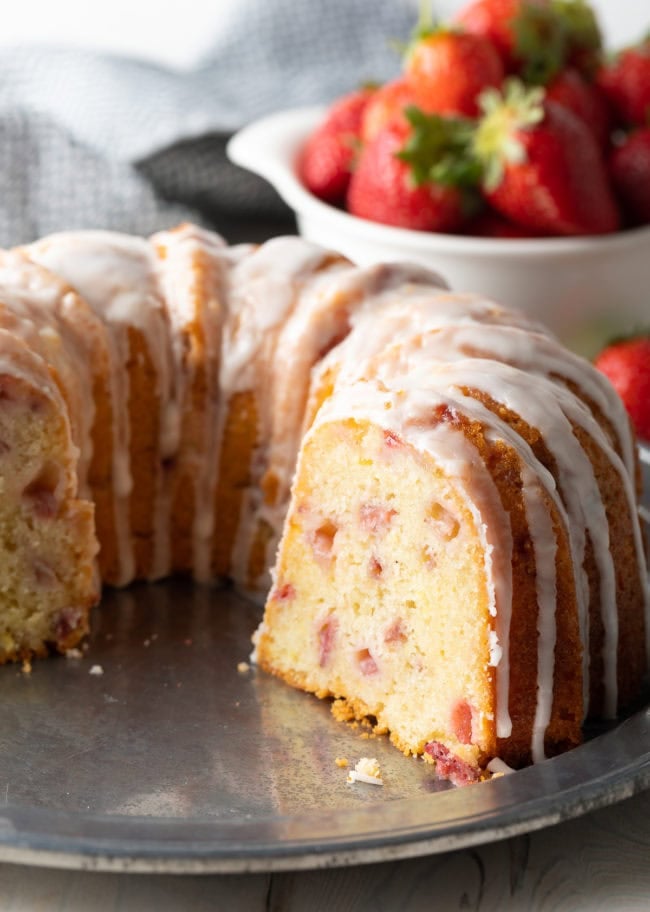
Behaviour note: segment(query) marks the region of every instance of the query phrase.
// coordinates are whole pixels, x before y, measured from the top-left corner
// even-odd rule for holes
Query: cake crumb
[[[347,701],[343,698],[336,698],[331,705],[331,713],[339,721],[351,722],[353,727],[358,726],[353,709]]]
[[[383,781],[378,761],[374,758],[370,758],[362,757],[355,766],[355,769],[350,771],[347,778],[347,783],[353,783],[359,781],[369,784],[383,786]]]
[[[349,766],[349,762],[347,758],[341,757],[336,757],[334,763],[340,768],[346,768]]]
[[[100,676],[104,674],[103,666],[99,665],[94,665],[89,669],[89,674],[95,676]]]
[[[250,669],[250,664],[245,661],[240,661],[237,665],[237,671],[241,674],[247,673]]]
[[[73,648],[66,650],[65,655],[66,659],[76,660],[83,658],[83,652],[78,648]]]
[[[498,757],[494,757],[487,765],[486,770],[492,774],[492,778],[498,778],[515,772],[515,770]]]
[[[28,675],[32,673],[32,667],[31,663],[28,659],[24,659],[22,665],[22,669],[21,669],[23,674]]]

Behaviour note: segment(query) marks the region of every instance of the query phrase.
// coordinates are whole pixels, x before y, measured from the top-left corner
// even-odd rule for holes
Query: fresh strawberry
[[[625,211],[632,223],[643,224],[650,224],[650,126],[633,131],[613,150],[610,160],[610,171],[614,187]]]
[[[464,162],[460,149],[469,147],[469,127],[462,121],[433,115],[428,117],[416,109],[408,108],[406,124],[401,117],[386,126],[362,151],[350,184],[347,200],[348,212],[361,218],[409,229],[435,231],[453,231],[460,227],[466,217],[471,190],[464,188],[477,180],[476,164]]]
[[[521,74],[525,81],[537,84],[544,84],[564,66],[567,53],[567,35],[563,24],[552,8],[551,0],[474,0],[457,15],[456,20],[466,31],[489,40],[500,53],[507,71]]]
[[[484,167],[483,189],[488,202],[505,217],[534,230],[559,235],[601,234],[615,231],[619,226],[619,214],[609,182],[602,154],[592,133],[576,116],[553,101],[545,101],[543,88],[527,89],[519,80],[511,79],[506,83],[504,96],[492,88],[483,93],[481,101],[484,112],[474,139],[475,152]]]
[[[551,0],[551,9],[561,24],[566,40],[566,61],[567,65],[576,69],[591,82],[601,62],[603,49],[602,33],[595,12],[585,0]]]
[[[349,184],[351,171],[358,144],[363,113],[374,90],[368,87],[351,93],[341,98],[331,106],[324,120],[311,135],[304,146],[299,166],[300,175],[306,187],[316,196],[334,204],[343,202]]]
[[[644,126],[650,122],[650,36],[636,46],[625,49],[611,62],[603,66],[598,73],[597,79],[622,124]]]
[[[366,107],[363,114],[360,134],[363,144],[372,141],[387,124],[401,116],[406,125],[407,121],[403,113],[404,109],[415,104],[415,96],[412,88],[403,76],[379,87],[373,94]]]
[[[500,85],[504,77],[504,68],[499,54],[491,42],[481,37],[452,28],[438,27],[420,31],[408,50],[405,63],[406,78],[414,93],[416,106],[427,113],[450,114],[473,117],[478,114],[478,96],[485,87]]]
[[[588,126],[596,138],[600,147],[605,148],[608,144],[611,124],[608,104],[599,87],[587,81],[576,68],[564,68],[551,82],[546,88],[546,98],[563,106],[570,110]]]
[[[646,334],[614,343],[602,351],[595,360],[595,364],[609,379],[621,398],[626,408],[638,435],[646,441],[650,441],[650,335]]]

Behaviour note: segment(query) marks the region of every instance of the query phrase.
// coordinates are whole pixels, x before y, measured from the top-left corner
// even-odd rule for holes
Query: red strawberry
[[[650,38],[648,38],[638,45],[624,50],[610,63],[602,67],[597,76],[599,82],[622,124],[643,126],[650,122]]]
[[[563,106],[570,110],[588,126],[596,138],[601,148],[605,147],[608,143],[610,131],[610,121],[609,108],[607,102],[598,86],[590,83],[584,78],[578,70],[571,68],[565,68],[552,80],[546,88],[546,98]]]
[[[460,227],[466,216],[465,190],[452,184],[470,180],[461,174],[461,154],[457,151],[461,140],[455,137],[468,131],[460,121],[432,116],[428,118],[416,109],[408,109],[408,120],[420,123],[419,129],[399,118],[384,128],[362,151],[348,191],[347,206],[351,214],[374,221],[409,229],[435,231],[452,231]],[[445,174],[447,166],[451,175]],[[430,127],[427,134],[425,124]]]
[[[333,104],[320,126],[312,133],[304,147],[299,165],[299,172],[306,187],[315,195],[328,202],[339,203],[344,200],[350,178],[350,174],[358,143],[362,117],[366,106],[373,93],[372,88],[362,88],[343,97]]]
[[[564,66],[567,53],[567,36],[563,24],[552,8],[551,0],[474,0],[459,13],[455,20],[469,32],[489,40],[500,53],[507,71],[521,73],[527,82],[544,84]]]
[[[400,116],[405,108],[415,104],[415,97],[412,89],[405,78],[401,77],[383,85],[374,92],[363,113],[361,128],[361,139],[364,144],[373,140],[386,125]],[[405,115],[403,123],[407,123]]]
[[[490,204],[505,217],[534,230],[559,235],[601,234],[615,231],[619,226],[619,215],[600,150],[594,137],[585,124],[564,108],[551,101],[545,102],[543,88],[527,89],[519,80],[511,79],[506,84],[504,97],[494,89],[486,90],[482,97],[484,116],[480,122],[474,140],[475,153],[484,166],[483,190]]]
[[[441,27],[422,31],[408,50],[405,66],[406,78],[414,93],[416,105],[422,110],[429,113],[450,114],[473,117],[478,114],[478,96],[485,87],[501,85],[504,75],[504,68],[499,54],[492,43],[481,37],[449,28]]]
[[[638,435],[645,440],[650,441],[650,335],[642,335],[637,337],[615,343],[602,351],[595,361],[596,366],[607,376],[623,401]]]
[[[633,223],[650,224],[650,126],[632,131],[613,151],[610,160],[610,171],[614,187],[625,210]]]

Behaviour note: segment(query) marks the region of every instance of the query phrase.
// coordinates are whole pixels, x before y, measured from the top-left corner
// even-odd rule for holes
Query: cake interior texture
[[[637,504],[640,474],[629,420],[607,380],[528,318],[475,295],[451,294],[435,274],[403,263],[362,268],[294,237],[231,248],[211,232],[187,225],[146,240],[103,232],[62,233],[0,256],[0,662],[68,650],[84,636],[101,587],[186,573],[199,583],[221,578],[257,594],[270,591],[254,645],[258,664],[294,686],[330,698],[340,718],[368,718],[402,750],[435,761],[440,773],[459,783],[478,780],[495,757],[517,768],[579,744],[585,717],[612,717],[641,697],[648,664],[648,592],[645,548]]]

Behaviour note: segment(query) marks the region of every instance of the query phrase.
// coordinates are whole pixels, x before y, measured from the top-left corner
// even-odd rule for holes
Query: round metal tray
[[[259,618],[259,609],[228,590],[197,587],[177,580],[107,593],[93,617],[93,633],[83,657],[36,662],[30,675],[11,665],[0,668],[0,860],[65,867],[173,872],[226,872],[292,869],[384,860],[450,850],[540,828],[620,800],[650,785],[650,710],[643,710],[567,754],[519,772],[463,789],[448,788],[423,761],[402,756],[384,737],[369,737],[369,730],[335,721],[326,702],[297,691],[255,669],[237,670],[250,652],[250,635]],[[378,757],[385,785],[346,784],[346,771],[334,763],[343,756],[353,764],[362,756]]]

